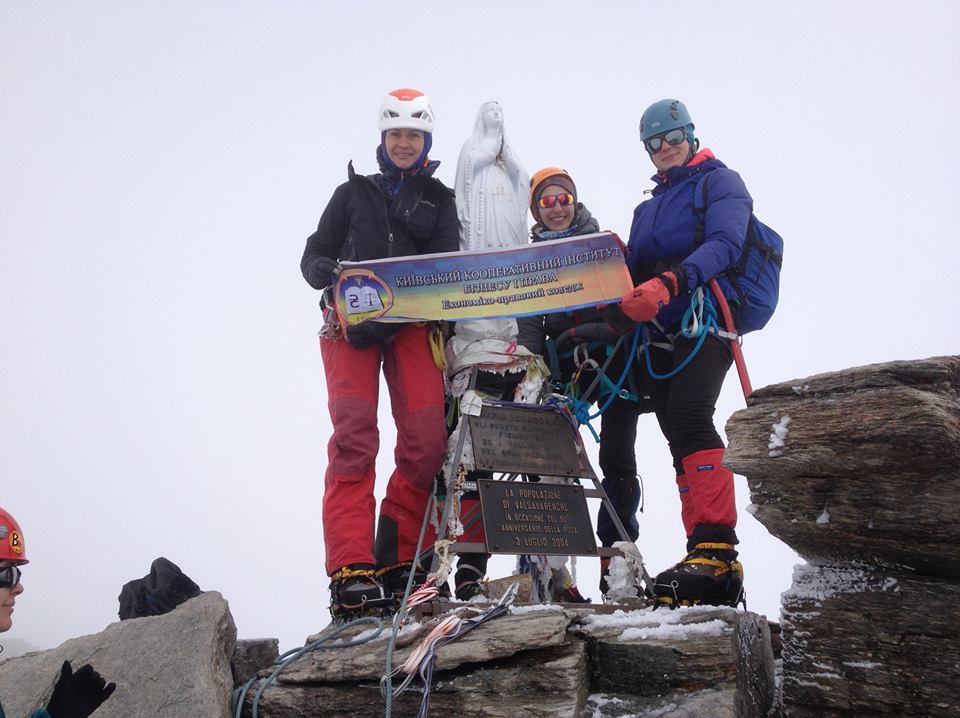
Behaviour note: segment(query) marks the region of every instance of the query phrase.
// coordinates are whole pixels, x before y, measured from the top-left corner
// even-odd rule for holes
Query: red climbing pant
[[[326,570],[329,575],[346,564],[363,563],[381,567],[412,560],[435,476],[441,467],[447,439],[445,423],[443,378],[432,357],[426,325],[409,324],[400,329],[386,345],[357,350],[344,339],[321,339],[320,344],[327,384],[328,407],[334,431],[329,441],[322,510]],[[375,481],[375,462],[379,447],[377,411],[381,364],[389,392],[397,436],[394,458],[396,467],[388,481],[380,519],[381,533],[374,551]],[[431,546],[436,536],[428,525],[424,546]]]

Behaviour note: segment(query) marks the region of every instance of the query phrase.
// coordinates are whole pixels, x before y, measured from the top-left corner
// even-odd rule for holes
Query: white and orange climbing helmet
[[[0,562],[11,562],[15,565],[22,565],[28,563],[23,535],[18,523],[7,511],[0,507]]]
[[[429,133],[433,132],[436,119],[426,95],[416,89],[403,88],[394,90],[387,94],[380,108],[378,127],[381,132],[397,128],[417,129]]]

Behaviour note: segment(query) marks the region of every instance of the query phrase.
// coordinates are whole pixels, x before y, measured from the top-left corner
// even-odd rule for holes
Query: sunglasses
[[[574,201],[574,196],[569,193],[559,193],[561,194],[547,195],[542,195],[538,201],[538,204],[541,209],[546,209],[554,207],[558,203],[562,206],[566,206],[572,204]]]
[[[687,138],[683,128],[677,128],[651,138],[644,141],[645,147],[649,154],[653,155],[660,151],[664,140],[670,145],[675,146],[680,144]]]
[[[8,566],[0,570],[0,588],[13,588],[19,583],[22,573],[18,566]]]

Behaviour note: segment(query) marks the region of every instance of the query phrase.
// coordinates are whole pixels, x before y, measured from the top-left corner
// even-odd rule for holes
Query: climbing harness
[[[436,366],[442,373],[446,368],[447,364],[444,345],[444,340],[443,333],[438,323],[431,323],[429,330],[428,339],[433,359]]]
[[[610,405],[616,397],[636,399],[635,395],[629,392],[624,393],[622,387],[630,372],[637,349],[641,329],[637,327],[632,333],[630,350],[623,370],[616,383],[612,383],[606,375],[606,370],[626,337],[620,337],[612,350],[603,366],[597,368],[597,375],[592,382],[583,393],[582,398],[578,398],[567,394],[571,411],[581,425],[585,425],[589,429],[595,440],[599,443],[600,438],[590,422],[600,416]],[[601,381],[608,390],[607,398],[594,414],[590,413],[591,402],[586,400]],[[570,387],[575,387],[584,368],[589,362],[596,366],[596,361],[589,359],[579,365],[576,373],[570,383]]]
[[[343,335],[343,329],[335,305],[333,297],[332,287],[328,287],[322,292],[320,303],[321,311],[324,322],[318,333],[319,337],[325,339],[340,339]]]
[[[651,344],[647,325],[643,323],[643,343],[641,351],[646,355],[646,365],[649,375],[656,380],[665,380],[674,377],[691,362],[702,346],[709,332],[728,341],[736,364],[745,400],[749,397],[752,390],[741,347],[742,337],[737,333],[729,306],[716,280],[712,278],[708,283],[709,291],[705,291],[704,287],[698,287],[691,297],[690,305],[685,312],[681,324],[681,335],[691,339],[696,338],[697,342],[690,353],[677,367],[663,374],[657,374],[653,369],[648,349]],[[726,329],[721,328],[718,323],[717,310],[714,301],[719,305]]]

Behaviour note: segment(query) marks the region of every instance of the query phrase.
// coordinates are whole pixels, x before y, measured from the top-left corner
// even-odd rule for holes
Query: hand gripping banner
[[[360,262],[345,262],[335,289],[336,306],[342,324],[356,324],[366,320],[391,321],[455,320],[490,318],[551,313],[618,301],[633,286],[623,257],[623,245],[614,233],[604,232],[564,239],[538,242],[514,248],[424,255]]]

